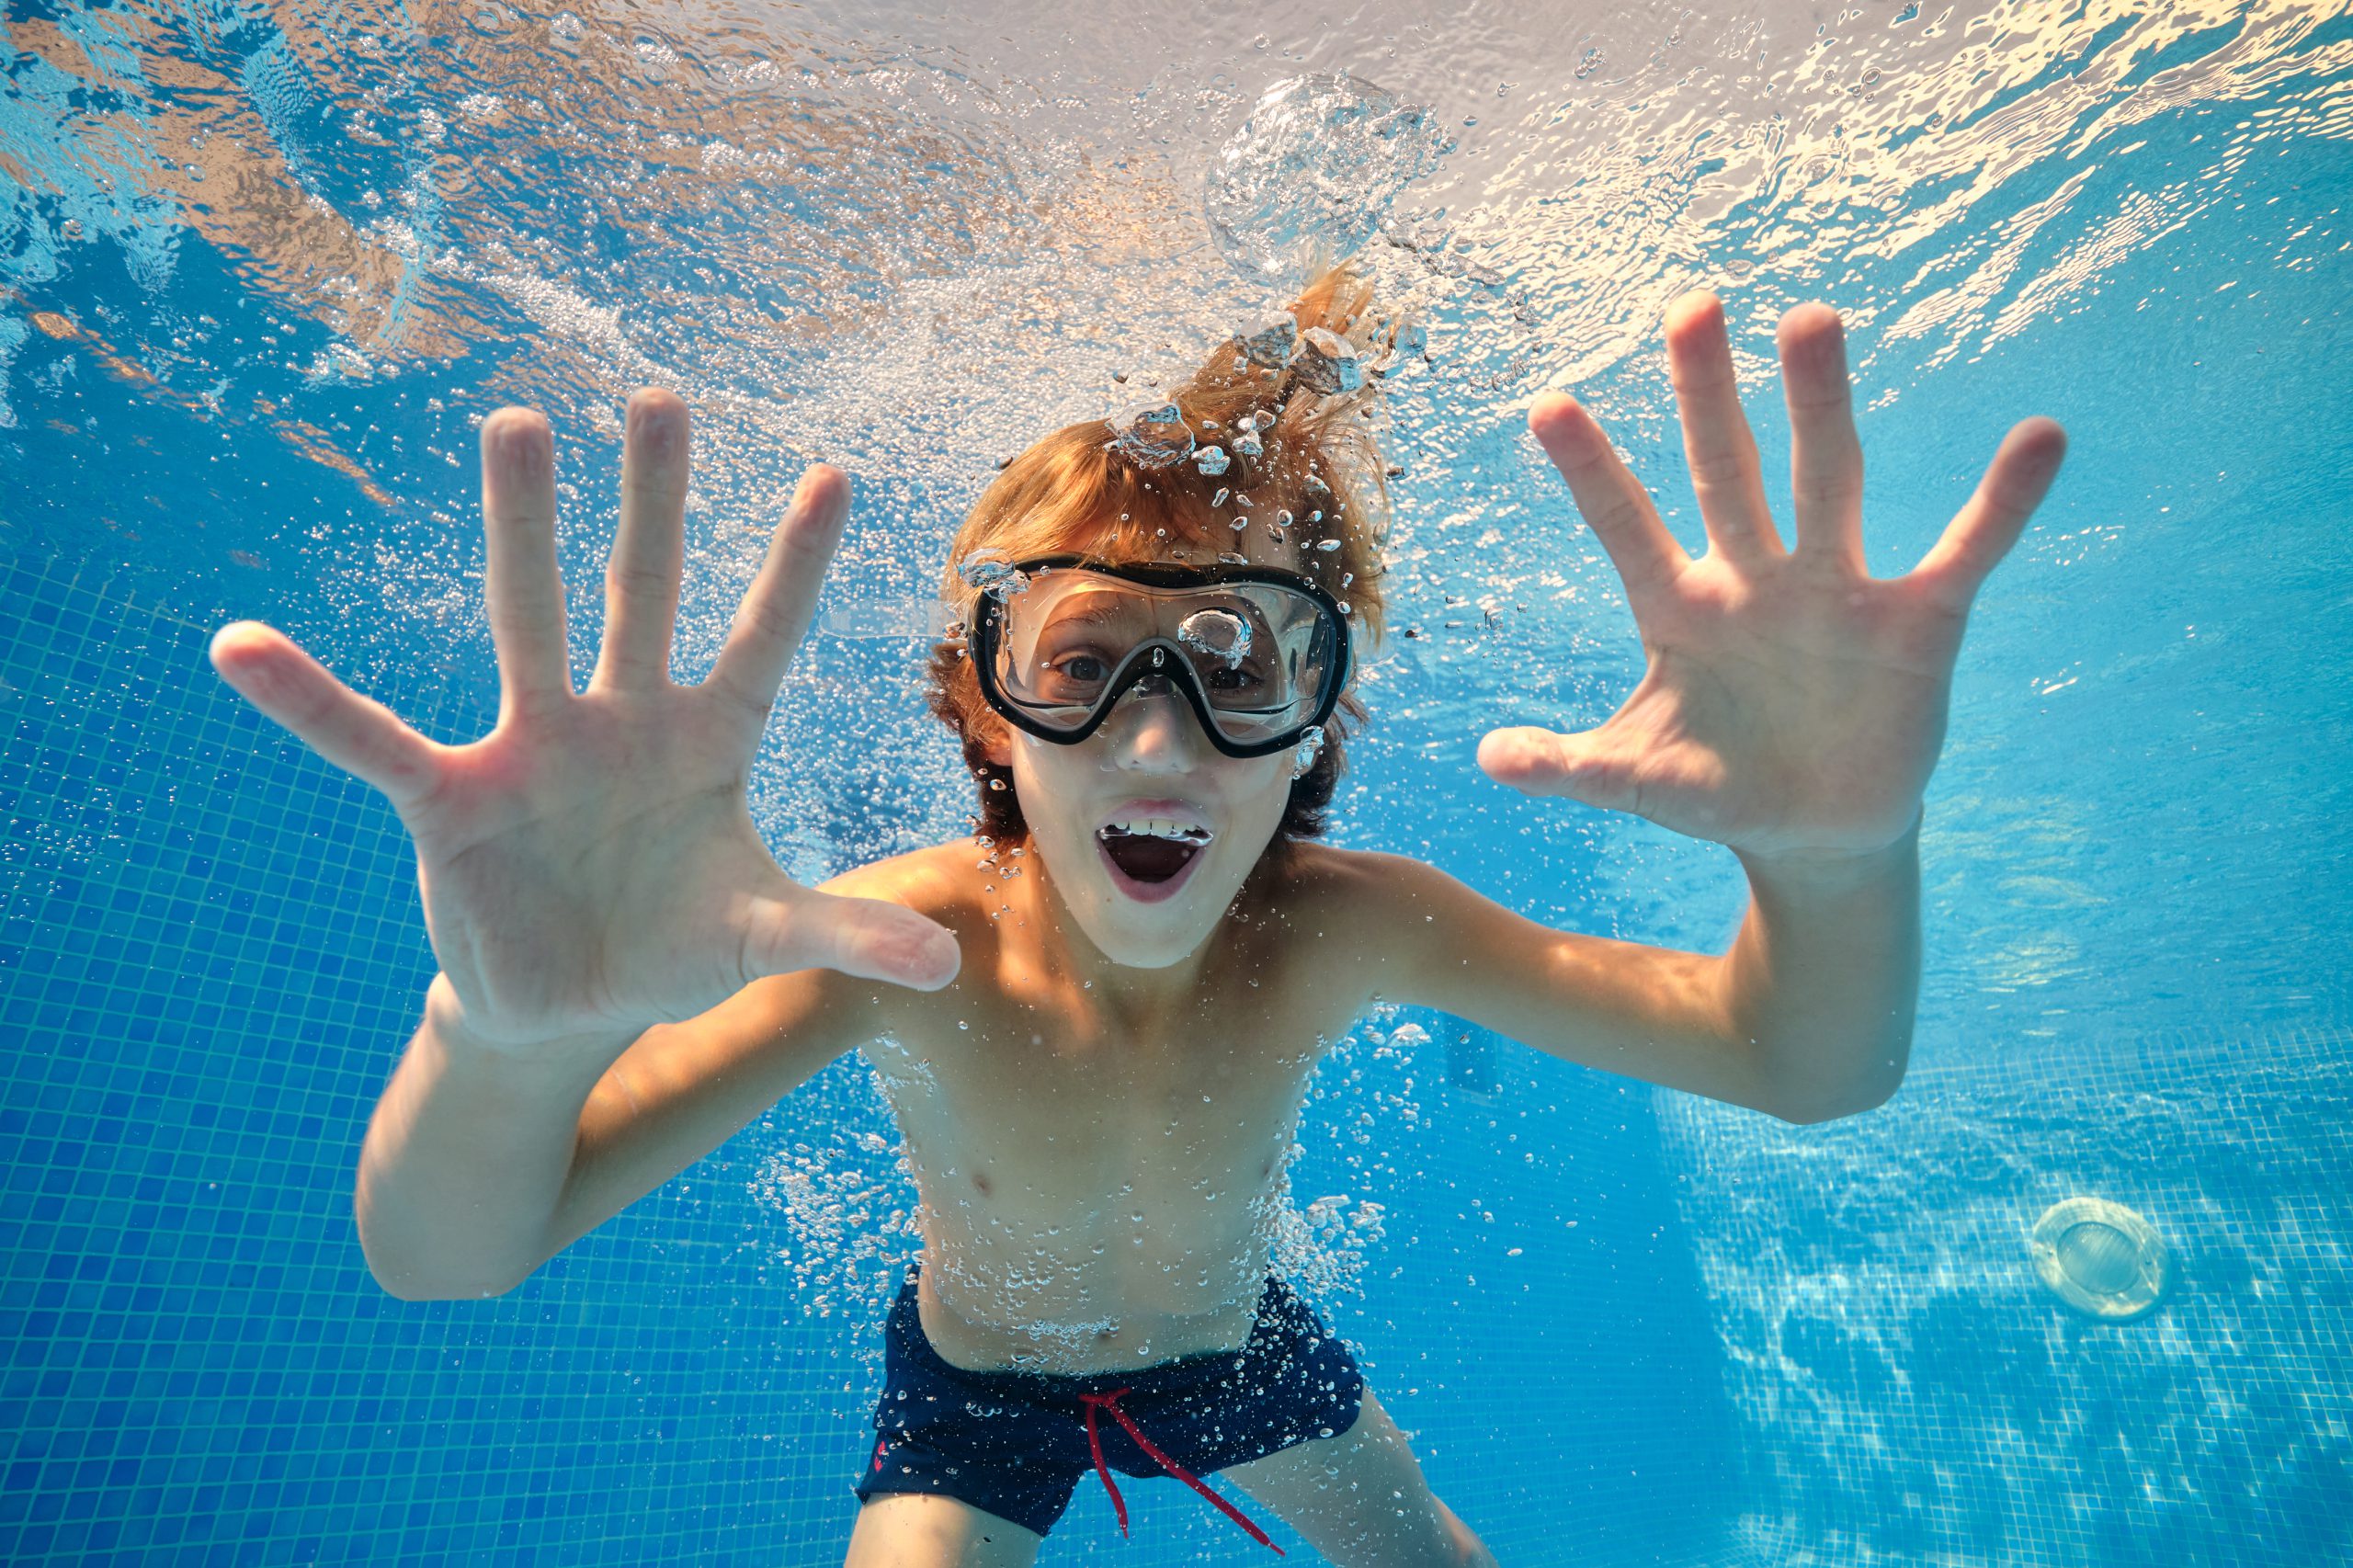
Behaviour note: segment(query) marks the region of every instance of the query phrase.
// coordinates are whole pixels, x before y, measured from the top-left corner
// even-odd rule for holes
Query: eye
[[[1053,701],[1087,701],[1110,676],[1110,662],[1086,647],[1071,647],[1038,663],[1038,678],[1032,681],[1039,695]]]
[[[1214,668],[1210,676],[1209,686],[1213,692],[1251,694],[1260,688],[1265,683],[1259,675],[1247,667]]]

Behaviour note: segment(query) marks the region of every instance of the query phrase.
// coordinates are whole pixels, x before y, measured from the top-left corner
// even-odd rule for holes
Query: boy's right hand
[[[784,672],[807,629],[847,510],[847,478],[823,463],[807,470],[710,675],[699,686],[674,686],[667,672],[680,586],[688,438],[688,409],[672,392],[644,389],[628,405],[620,525],[607,574],[607,630],[598,663],[585,693],[573,692],[556,548],[551,438],[545,419],[530,410],[502,408],[482,426],[488,605],[503,690],[494,731],[471,745],[440,746],[346,686],[282,635],[257,621],[232,622],[211,640],[210,659],[228,684],[319,754],[386,794],[415,841],[428,935],[472,1037],[510,1049],[573,1036],[628,1033],[699,1015],[763,976],[818,967],[930,990],[948,983],[959,969],[959,950],[947,929],[895,903],[821,894],[789,881],[764,846],[749,812],[745,784]]]

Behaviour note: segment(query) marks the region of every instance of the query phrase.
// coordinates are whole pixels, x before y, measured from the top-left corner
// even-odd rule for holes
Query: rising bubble
[[[1193,454],[1196,440],[1176,403],[1163,399],[1132,407],[1114,416],[1109,422],[1114,436],[1106,446],[1119,457],[1139,469],[1156,470],[1172,466]]]
[[[1206,183],[1204,205],[1214,239],[1232,265],[1251,277],[1272,282],[1290,282],[1317,240],[1339,255],[1352,254],[1371,238],[1397,195],[1429,172],[1454,145],[1432,112],[1361,78],[1339,73],[1314,73],[1276,81],[1261,96],[1245,121],[1222,150]]]

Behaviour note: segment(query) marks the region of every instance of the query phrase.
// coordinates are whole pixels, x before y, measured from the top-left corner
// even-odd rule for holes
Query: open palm
[[[1567,795],[1759,856],[1850,855],[1884,848],[1911,830],[1944,738],[1951,678],[1970,607],[1983,582],[2017,540],[2063,458],[2064,433],[2050,419],[2031,418],[2011,429],[1973,494],[1927,556],[1903,578],[1874,580],[1865,571],[1860,513],[1862,469],[1838,316],[1818,303],[1793,309],[1780,323],[1779,351],[1792,431],[1795,548],[1785,548],[1765,500],[1756,448],[1742,411],[1720,301],[1704,290],[1678,300],[1666,320],[1669,357],[1688,459],[1710,546],[1696,561],[1681,549],[1591,415],[1569,396],[1548,393],[1530,413],[1529,424],[1623,579],[1649,665],[1634,692],[1602,726],[1572,735],[1534,728],[1498,729],[1483,739],[1478,758],[1490,776],[1529,793]]]
[[[847,479],[823,464],[806,473],[709,676],[698,686],[675,686],[667,672],[680,586],[688,434],[687,409],[673,393],[645,390],[628,407],[620,521],[607,574],[608,627],[597,665],[585,693],[573,691],[557,555],[551,443],[546,421],[526,409],[501,409],[483,423],[482,437],[489,614],[502,676],[499,719],[490,734],[465,746],[440,746],[349,688],[280,634],[258,622],[235,622],[215,634],[210,656],[224,680],[325,758],[387,795],[415,842],[427,927],[435,952],[478,1039],[518,1046],[575,1035],[634,1030],[698,1015],[762,976],[819,966],[912,985],[944,985],[958,967],[954,941],[941,926],[893,903],[826,895],[792,883],[767,853],[747,809],[745,782],[782,676],[807,627],[847,510]]]

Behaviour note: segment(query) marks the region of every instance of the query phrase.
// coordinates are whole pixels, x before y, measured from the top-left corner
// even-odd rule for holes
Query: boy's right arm
[[[681,578],[689,421],[677,398],[652,389],[632,397],[624,425],[620,519],[606,573],[606,635],[585,691],[574,690],[556,542],[552,439],[542,418],[504,409],[483,423],[487,611],[500,663],[500,714],[490,734],[465,746],[438,745],[343,683],[278,632],[248,621],[222,629],[210,653],[233,687],[325,758],[382,791],[415,840],[427,933],[439,965],[425,1022],[387,1089],[366,1142],[357,1199],[364,1251],[380,1281],[404,1297],[478,1296],[508,1289],[564,1244],[696,1159],[852,1043],[877,988],[944,986],[961,961],[949,930],[852,875],[833,893],[796,884],[774,861],[749,811],[746,785],[790,660],[806,632],[847,510],[847,477],[821,465],[806,473],[705,679],[683,686],[669,678]]]
[[[358,1234],[370,1272],[386,1291],[406,1301],[472,1298],[501,1294],[536,1267],[574,1165],[585,1104],[631,1040],[627,1035],[580,1036],[517,1050],[469,1035],[447,976],[437,975],[427,994],[425,1017],[378,1103],[363,1145],[354,1199]]]
[[[426,1016],[375,1111],[361,1155],[355,1205],[360,1239],[372,1275],[388,1292],[406,1300],[473,1299],[506,1293],[579,1238],[710,1153],[755,1118],[872,1034],[875,988],[830,971],[813,970],[760,980],[699,1017],[628,1036],[580,1036],[517,1050],[471,1037],[449,982],[438,975],[427,994]]]

